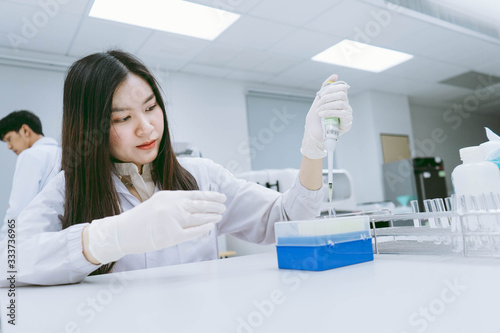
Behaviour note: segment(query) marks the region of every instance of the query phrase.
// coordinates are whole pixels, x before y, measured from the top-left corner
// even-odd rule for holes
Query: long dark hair
[[[113,163],[110,154],[109,134],[111,123],[111,110],[113,94],[120,83],[131,73],[143,78],[151,86],[158,104],[163,111],[164,133],[160,143],[158,155],[152,163],[151,173],[155,185],[164,190],[197,190],[198,186],[194,177],[180,165],[173,151],[165,110],[165,106],[155,78],[141,61],[130,54],[121,51],[113,50],[103,53],[98,53],[87,56],[77,61],[70,67],[64,83],[62,136],[62,169],[65,175],[65,202],[62,223],[63,229],[76,224],[88,222],[105,217],[119,214],[121,210],[121,203],[112,179]],[[98,269],[96,274],[109,272],[114,264],[107,264]]]

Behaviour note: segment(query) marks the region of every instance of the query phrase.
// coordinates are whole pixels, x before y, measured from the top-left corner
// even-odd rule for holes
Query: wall
[[[396,134],[409,136],[411,148],[413,141],[410,113],[407,96],[370,91],[350,97],[350,103],[353,109],[354,120],[352,130],[340,138],[337,146],[336,157],[338,167],[349,171],[353,179],[356,202],[360,203],[384,201],[382,170],[383,159],[380,134]]]
[[[246,171],[251,169],[248,153],[237,149],[240,143],[248,140],[245,99],[245,86],[242,82],[186,74],[174,73],[164,75],[165,79],[162,85],[165,90],[167,102],[167,112],[169,124],[174,141],[182,141],[193,142],[202,153],[203,157],[207,157],[221,164],[232,171]]]
[[[45,135],[60,141],[62,115],[61,111],[62,107],[62,97],[64,76],[63,72],[12,67],[0,65],[0,99],[1,103],[0,114],[0,119],[15,110],[26,109],[35,113],[40,117]],[[3,223],[4,214],[8,206],[8,200],[12,183],[12,178],[15,166],[17,156],[7,148],[6,143],[0,142],[0,173],[1,177],[0,186],[0,224]]]
[[[415,139],[415,149],[414,156],[440,156],[443,160],[446,173],[446,180],[449,193],[453,192],[451,177],[451,173],[455,167],[461,163],[459,155],[459,149],[465,147],[477,145],[486,141],[487,139],[484,128],[486,126],[496,133],[500,133],[500,117],[489,114],[482,114],[477,112],[465,113],[467,119],[457,113],[452,117],[449,116],[449,109],[431,108],[417,105],[410,105],[412,126]]]
[[[283,95],[272,94],[252,93],[247,96],[247,121],[249,130],[250,144],[248,148],[250,151],[252,170],[293,168],[295,169],[299,168],[302,156],[300,152],[306,115],[314,99],[303,97],[302,98]]]

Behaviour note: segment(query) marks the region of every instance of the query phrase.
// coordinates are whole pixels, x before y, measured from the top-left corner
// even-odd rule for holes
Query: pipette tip
[[[333,184],[331,182],[328,184],[329,188],[329,200],[330,206],[328,212],[329,210],[329,216],[331,219],[332,215],[332,211],[333,209],[332,204],[332,200],[333,194],[332,196],[333,188]]]

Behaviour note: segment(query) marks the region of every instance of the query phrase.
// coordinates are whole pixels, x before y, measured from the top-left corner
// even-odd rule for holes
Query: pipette
[[[334,152],[339,134],[339,118],[335,117],[324,117],[323,120],[323,130],[325,147],[327,151],[328,175],[329,199],[330,206],[329,211],[329,217],[331,217],[333,209],[333,152]],[[325,87],[326,87],[332,84],[346,84],[342,81],[328,81]],[[320,91],[318,94],[322,93]]]
[[[333,208],[332,204],[333,194],[333,153],[335,149],[339,132],[339,119],[335,117],[328,117],[323,119],[324,127],[324,141],[327,152],[328,176],[329,198],[330,207],[329,212],[329,216],[330,218]]]

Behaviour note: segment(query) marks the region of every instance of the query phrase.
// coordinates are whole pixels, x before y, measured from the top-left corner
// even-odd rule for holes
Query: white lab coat
[[[9,204],[0,233],[0,239],[6,236],[7,229],[7,221],[10,219],[17,219],[20,213],[46,185],[52,178],[60,172],[61,168],[61,149],[56,140],[48,137],[43,137],[38,140],[29,148],[20,153],[17,159],[12,185],[11,193],[9,199]]]
[[[297,180],[290,190],[282,194],[254,183],[235,178],[232,174],[222,167],[209,160],[200,158],[180,158],[180,162],[196,179],[200,190],[218,191],[227,195],[226,208],[222,220],[212,232],[200,238],[157,251],[142,254],[128,255],[117,261],[112,271],[115,272],[218,259],[217,236],[221,234],[231,234],[241,239],[256,243],[267,244],[275,242],[274,221],[310,219],[320,214],[323,190],[309,191]],[[17,280],[19,284],[32,284],[49,285],[79,282],[98,267],[87,261],[82,253],[82,230],[88,223],[77,224],[63,230],[60,217],[63,213],[64,199],[64,173],[60,172],[20,215],[17,230],[17,246],[19,254]],[[125,212],[141,203],[132,195],[114,174],[114,181]],[[0,281],[0,286],[7,286],[3,277]],[[1,244],[1,251],[5,251],[6,246]],[[2,275],[10,269],[2,269]],[[7,258],[3,252],[1,258]]]

